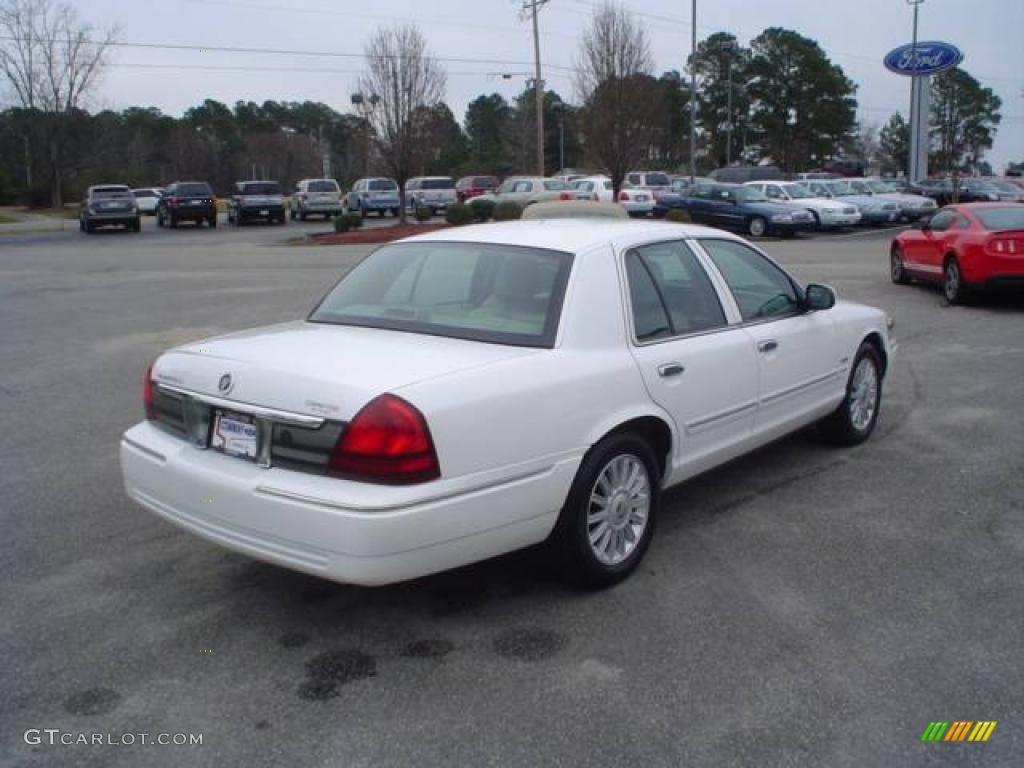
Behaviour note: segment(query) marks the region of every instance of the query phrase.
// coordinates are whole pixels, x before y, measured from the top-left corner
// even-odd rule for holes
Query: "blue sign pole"
[[[924,104],[925,110],[922,115],[922,76],[911,74],[911,95],[907,179],[912,184],[927,176],[927,152],[928,148],[927,133],[928,117],[927,113],[928,105]],[[917,60],[918,20],[919,6],[925,0],[906,0],[913,8],[913,29],[911,49],[911,58],[916,68]],[[922,118],[926,127],[924,131],[926,137],[923,148],[920,142]],[[926,76],[924,81],[931,81]]]

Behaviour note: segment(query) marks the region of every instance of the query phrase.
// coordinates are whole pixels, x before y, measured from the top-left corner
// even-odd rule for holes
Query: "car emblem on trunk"
[[[219,378],[218,387],[219,391],[223,394],[227,394],[233,388],[233,380],[230,373],[226,373]]]

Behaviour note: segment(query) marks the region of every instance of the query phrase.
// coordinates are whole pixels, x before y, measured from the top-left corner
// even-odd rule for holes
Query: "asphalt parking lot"
[[[788,766],[1021,765],[1024,737],[1024,297],[994,298],[969,307],[947,307],[937,290],[888,282],[888,233],[873,231],[762,244],[801,279],[831,283],[842,297],[880,305],[894,317],[900,350],[886,385],[879,430],[867,444],[837,451],[806,431],[671,491],[648,559],[631,579],[612,591],[580,594],[551,577],[531,551],[398,586],[366,590],[327,583],[247,559],[197,539],[131,504],[121,488],[117,440],[141,415],[141,379],[147,363],[167,346],[219,332],[301,317],[366,247],[293,247],[282,241],[325,224],[163,232],[149,219],[142,234],[83,235],[74,231],[0,237],[0,659],[0,764],[21,766],[324,765],[363,766]],[[28,729],[58,729],[75,734],[202,733],[202,746],[25,744]],[[932,720],[997,720],[988,743],[922,744],[919,737]]]

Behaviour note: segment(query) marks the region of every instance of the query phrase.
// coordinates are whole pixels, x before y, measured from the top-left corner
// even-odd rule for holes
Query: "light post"
[[[909,128],[910,135],[907,174],[908,181],[912,183],[918,181],[918,177],[922,175],[921,156],[923,153],[927,163],[927,147],[921,148],[922,133],[921,120],[927,120],[927,115],[922,114],[922,108],[926,103],[925,96],[921,93],[921,89],[929,85],[930,78],[911,74],[911,98]],[[906,0],[907,4],[913,6],[913,24],[911,54],[911,61],[916,68],[917,61],[917,48],[919,7],[925,0]]]
[[[691,31],[691,46],[690,79],[691,83],[690,94],[690,160],[689,165],[691,186],[695,184],[696,170],[695,154],[696,140],[696,59],[697,35],[696,31],[697,5],[697,0],[691,0],[692,6]]]
[[[559,127],[559,173],[566,171],[565,170],[564,135],[564,115],[566,106],[563,101],[559,100],[552,105],[558,119]]]

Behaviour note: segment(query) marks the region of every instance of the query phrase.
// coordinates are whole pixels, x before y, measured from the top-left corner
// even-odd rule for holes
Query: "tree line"
[[[382,173],[403,181],[411,175],[536,172],[535,92],[530,86],[510,101],[495,92],[471,100],[460,123],[444,100],[446,76],[414,24],[381,28],[366,45],[366,67],[349,113],[318,102],[240,101],[231,106],[208,98],[176,118],[149,106],[91,113],[82,106],[107,62],[116,30],[102,32],[79,20],[73,9],[52,0],[0,0],[0,72],[14,97],[0,117],[0,203],[59,204],[95,182],[122,182],[136,186],[157,185],[184,178],[206,179],[223,193],[239,178],[274,178],[288,185],[303,177],[331,174],[345,185],[363,174]],[[860,156],[895,172],[905,167],[907,128],[898,114],[881,130],[857,124],[857,87],[815,41],[787,28],[768,28],[744,47],[730,32],[707,36],[687,63],[697,73],[697,169],[702,173],[729,163],[771,161],[787,171],[809,170],[837,157]],[[599,169],[610,174],[616,187],[632,168],[678,169],[689,163],[690,83],[679,71],[655,72],[645,27],[623,5],[598,7],[578,46],[573,97],[543,89],[544,160],[547,173],[563,166]],[[933,78],[932,117],[935,162],[945,168],[977,165],[992,142],[999,120],[999,98],[959,68]],[[54,92],[47,83],[65,83]]]

